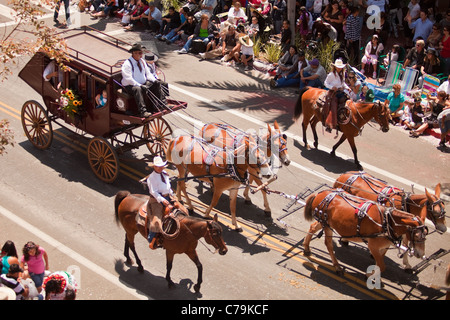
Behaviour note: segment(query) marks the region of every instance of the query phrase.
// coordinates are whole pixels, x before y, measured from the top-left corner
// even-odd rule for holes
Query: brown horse
[[[367,242],[369,249],[382,273],[385,269],[384,256],[388,248],[393,243],[400,248],[400,242],[402,235],[406,234],[407,238],[411,241],[411,246],[406,250],[418,257],[422,257],[425,252],[425,237],[428,230],[418,218],[406,212],[382,206],[375,202],[351,195],[340,189],[329,189],[307,197],[304,213],[305,219],[309,221],[313,219],[318,220],[311,225],[304,242],[304,251],[306,256],[311,253],[309,245],[314,233],[323,228],[325,235],[325,243],[330,255],[333,265],[338,273],[343,272],[334,254],[332,240],[333,230],[348,241]]]
[[[277,121],[275,121],[273,130],[269,124],[267,124],[267,133],[256,136],[226,124],[214,123],[205,124],[200,131],[200,135],[206,142],[211,143],[219,147],[232,149],[235,148],[235,144],[243,139],[256,138],[258,143],[269,159],[273,156],[277,157],[282,165],[288,166],[290,162],[289,156],[287,150],[287,138],[285,134],[282,134]],[[246,203],[252,203],[249,196],[250,186],[254,181],[259,186],[263,183],[255,170],[251,167],[249,167],[249,182],[244,191],[244,196]],[[271,211],[267,197],[267,192],[263,189],[261,191],[263,196],[264,204],[264,211],[267,217],[271,217]]]
[[[351,147],[358,170],[363,170],[358,160],[357,151],[354,139],[361,133],[364,125],[374,118],[380,126],[383,132],[388,132],[389,128],[389,111],[385,105],[380,103],[357,103],[349,102],[348,105],[351,111],[350,121],[345,124],[339,124],[339,129],[342,133],[340,140],[332,147],[331,155],[335,156],[336,149],[347,139]],[[302,128],[303,130],[303,141],[306,148],[310,148],[307,142],[306,131],[309,124],[311,124],[311,128],[314,136],[314,147],[318,148],[318,138],[316,130],[316,125],[322,118],[321,112],[315,103],[318,99],[326,90],[316,88],[306,87],[301,90],[295,106],[294,117],[295,121],[303,114]]]
[[[180,229],[177,237],[164,239],[162,244],[166,252],[166,279],[170,289],[174,284],[170,277],[174,255],[184,253],[194,262],[197,267],[198,273],[197,284],[194,286],[195,292],[199,293],[202,279],[203,268],[196,251],[199,238],[204,238],[207,243],[213,246],[220,255],[225,255],[228,250],[222,236],[222,229],[217,220],[217,216],[212,220],[206,220],[199,218],[184,215],[185,208],[173,210],[174,216],[180,216],[179,221]],[[129,248],[133,253],[137,263],[139,272],[143,272],[143,266],[136,252],[134,242],[135,236],[138,232],[144,237],[146,237],[147,231],[144,226],[137,223],[136,218],[141,207],[149,198],[149,196],[138,194],[132,194],[127,191],[120,191],[116,194],[115,201],[115,218],[117,223],[121,223],[126,232],[124,253],[127,264],[132,264],[129,254]]]
[[[247,170],[251,167],[259,174],[260,170],[263,177],[270,178],[272,174],[268,160],[252,139],[244,139],[238,147],[232,150],[227,150],[207,143],[197,138],[190,136],[181,136],[171,140],[166,151],[167,160],[175,165],[178,171],[179,175],[177,187],[177,198],[181,200],[181,191],[184,194],[189,210],[194,210],[186,190],[186,181],[190,172],[197,179],[213,184],[213,190],[214,188],[212,202],[205,212],[205,217],[209,217],[212,208],[216,206],[222,194],[225,190],[229,190],[230,208],[233,228],[237,231],[242,231],[236,220],[236,203],[238,191],[240,185],[247,182]]]
[[[430,194],[426,188],[424,194],[413,194],[407,193],[401,189],[388,185],[386,181],[381,180],[361,171],[350,171],[339,176],[334,184],[333,188],[341,188],[351,194],[370,200],[375,201],[383,205],[394,207],[400,210],[406,211],[420,218],[423,224],[427,217],[434,225],[437,231],[442,233],[447,231],[445,217],[445,203],[440,198],[441,186],[439,183],[435,189],[435,194]],[[403,255],[403,263],[406,270],[410,270],[411,266],[409,264],[407,255]],[[407,245],[407,239],[403,238],[404,245]]]

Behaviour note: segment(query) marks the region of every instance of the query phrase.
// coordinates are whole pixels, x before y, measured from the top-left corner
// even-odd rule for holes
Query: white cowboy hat
[[[336,59],[335,63],[331,63],[333,66],[339,69],[341,69],[345,67],[345,65],[341,59]]]
[[[161,157],[160,156],[156,156],[153,160],[153,165],[157,167],[163,167],[167,165],[167,161],[163,161]]]
[[[0,300],[16,300],[16,293],[11,289],[7,287],[0,287]]]
[[[247,47],[252,47],[254,45],[253,42],[248,35],[246,35],[241,37],[240,36],[239,40],[241,44]]]

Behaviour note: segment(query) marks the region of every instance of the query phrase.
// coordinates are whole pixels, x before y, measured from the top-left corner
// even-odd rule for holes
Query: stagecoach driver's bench
[[[153,161],[153,165],[154,171],[148,176],[147,181],[150,197],[147,208],[147,211],[149,223],[149,232],[148,239],[150,248],[155,250],[157,239],[156,234],[162,231],[162,219],[165,213],[166,207],[170,211],[172,210],[175,203],[174,198],[174,193],[171,187],[168,173],[164,170],[167,164],[167,161],[163,161],[161,157],[156,156]]]
[[[134,44],[129,51],[132,55],[129,59],[125,60],[122,66],[122,84],[125,88],[127,92],[135,98],[141,117],[149,117],[152,112],[157,112],[156,108],[152,105],[150,110],[148,110],[145,100],[145,96],[148,89],[153,95],[156,101],[161,101],[162,96],[161,91],[161,84],[150,71],[149,67],[143,58],[143,47],[139,44]]]

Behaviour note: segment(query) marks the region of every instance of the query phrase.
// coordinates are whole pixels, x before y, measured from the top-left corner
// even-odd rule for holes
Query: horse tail
[[[299,96],[296,103],[294,111],[294,119],[296,120],[301,116],[302,112],[302,97],[304,93],[308,90],[309,90],[309,87],[306,87],[301,90],[300,91]]]
[[[116,194],[115,199],[115,220],[118,225],[119,223],[119,215],[118,208],[123,199],[130,195],[131,194],[129,191],[123,190],[125,191],[120,191]]]
[[[304,210],[304,216],[307,221],[311,221],[313,218],[313,211],[312,204],[316,196],[314,193],[307,198]]]

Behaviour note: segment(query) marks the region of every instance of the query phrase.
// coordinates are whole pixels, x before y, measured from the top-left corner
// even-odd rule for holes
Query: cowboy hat
[[[133,44],[131,48],[127,51],[130,53],[134,52],[135,51],[141,51],[146,48],[144,47],[140,44],[138,43],[134,43],[136,44]]]
[[[162,167],[166,166],[167,162],[168,161],[163,161],[161,157],[160,156],[156,156],[153,160],[153,165],[157,167]]]
[[[0,287],[0,300],[16,300],[16,293],[11,289],[7,287]]]
[[[254,45],[253,42],[248,35],[246,35],[241,37],[240,36],[239,40],[241,44],[247,47],[252,47]]]
[[[331,65],[339,69],[341,69],[345,67],[345,65],[341,59],[336,59],[334,63],[331,63]]]
[[[146,55],[145,56],[145,60],[150,61],[152,61],[157,62],[158,60],[158,56],[154,54],[148,54]]]

